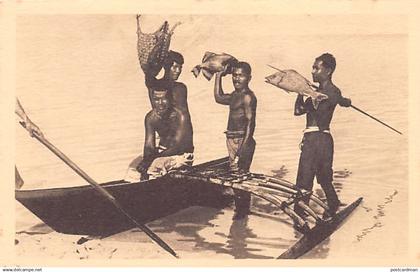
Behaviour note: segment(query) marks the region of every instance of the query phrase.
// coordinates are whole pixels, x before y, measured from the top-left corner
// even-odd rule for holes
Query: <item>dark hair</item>
[[[322,61],[322,64],[323,66],[332,70],[333,73],[336,67],[336,62],[335,58],[332,54],[328,53],[325,53],[315,59],[318,61]]]
[[[184,59],[182,55],[178,52],[170,50],[166,59],[165,58],[164,67],[165,69],[170,68],[173,64],[175,62],[182,65],[183,63],[184,65]]]
[[[251,75],[252,70],[250,64],[246,62],[240,61],[237,62],[232,64],[232,70],[236,68],[242,68],[244,72],[248,74],[249,75]]]

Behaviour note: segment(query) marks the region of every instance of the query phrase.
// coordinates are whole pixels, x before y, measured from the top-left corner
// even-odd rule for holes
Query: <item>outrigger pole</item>
[[[320,218],[314,210],[305,203],[304,199],[309,199],[317,206],[325,211],[329,208],[325,203],[310,191],[303,190],[298,188],[293,184],[285,180],[272,177],[267,175],[250,173],[236,174],[229,171],[225,173],[218,173],[215,175],[205,176],[191,175],[180,172],[173,172],[168,174],[173,178],[193,182],[208,182],[248,192],[258,197],[267,201],[281,210],[288,215],[303,234],[307,232],[311,229],[307,218],[303,218],[295,212],[292,206],[295,204],[304,210],[313,221],[316,224],[326,221]]]
[[[34,137],[51,151],[80,176],[84,179],[106,199],[122,214],[127,218],[137,227],[144,232],[148,236],[157,244],[168,252],[174,257],[178,258],[176,252],[157,235],[150,229],[145,225],[140,223],[132,216],[124,210],[124,209],[112,195],[105,189],[96,182],[86,173],[57,148],[44,137],[39,136],[35,131],[32,136]],[[24,121],[19,123],[24,127],[25,127]]]

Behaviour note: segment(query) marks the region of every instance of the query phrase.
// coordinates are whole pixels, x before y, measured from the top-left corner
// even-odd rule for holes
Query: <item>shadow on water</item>
[[[222,233],[216,233],[216,234],[228,239],[226,243],[226,249],[227,253],[231,255],[236,259],[245,259],[249,258],[256,259],[270,259],[274,257],[269,256],[259,255],[255,253],[262,251],[261,249],[253,248],[248,245],[252,244],[246,239],[253,238],[257,238],[257,237],[248,226],[248,218],[240,220],[233,220],[227,237]]]
[[[344,185],[347,180],[347,179],[352,173],[350,170],[346,169],[342,170],[335,170],[333,173],[333,184],[339,198],[340,200],[340,195],[343,189],[344,189]],[[317,187],[314,191],[316,195],[322,199],[322,200],[326,201],[326,198],[324,193],[322,189]]]
[[[227,254],[236,258],[237,252],[236,254],[237,247],[230,248],[228,247],[229,243],[208,241],[208,239],[200,234],[203,229],[207,228],[218,227],[210,222],[220,216],[224,215],[224,212],[211,208],[194,207],[193,209],[188,209],[188,217],[185,213],[181,216],[177,216],[176,220],[166,220],[149,224],[156,232],[176,233],[183,237],[177,240],[181,242],[192,242],[194,250],[210,250],[217,254]],[[242,244],[239,240],[243,240],[249,233],[244,232],[238,237],[232,239],[237,241],[236,244]],[[253,254],[253,256],[248,258],[271,258],[273,257]],[[243,255],[246,250],[242,247],[239,247],[240,254]]]
[[[288,170],[285,166],[286,165],[282,165],[279,169],[275,170],[271,170],[272,174],[273,172],[273,177],[278,178],[284,178],[289,171]]]
[[[237,258],[268,259],[275,258],[277,254],[264,254],[262,247],[279,249],[279,254],[289,247],[293,241],[280,238],[270,238],[258,237],[249,226],[249,218],[241,220],[232,220],[230,216],[228,217],[222,212],[213,210],[211,211],[198,208],[189,218],[185,218],[175,224],[166,221],[163,225],[159,223],[160,229],[156,232],[176,232],[183,238],[177,240],[183,242],[194,242],[194,249],[210,250],[216,253],[226,254]],[[220,242],[210,242],[211,237],[205,237],[199,233],[205,228],[218,227],[209,222],[224,214],[228,220],[232,221],[229,230],[229,234],[215,231],[214,235],[224,239]],[[262,216],[260,214],[249,216]],[[199,215],[197,218],[195,215]]]
[[[290,218],[286,215],[277,207],[276,207],[270,203],[257,197],[253,197],[252,200],[252,211],[253,215],[263,218],[269,219],[275,221],[292,226],[293,224]]]
[[[217,253],[227,253],[223,246],[225,244],[216,242],[209,242],[198,233],[205,228],[211,228],[216,226],[209,221],[215,220],[218,215],[222,215],[224,212],[213,208],[209,208],[204,210],[199,207],[194,207],[189,209],[188,210],[188,216],[185,212],[180,216],[176,216],[176,219],[166,218],[168,220],[157,220],[147,225],[151,226],[157,233],[161,232],[168,233],[177,233],[183,238],[178,241],[189,242],[194,242],[194,248],[200,248],[208,250],[213,250]]]
[[[255,259],[271,259],[276,257],[294,243],[294,240],[287,239],[279,237],[261,237],[255,234],[249,225],[249,220],[262,220],[257,218],[273,220],[280,223],[291,225],[290,219],[270,204],[253,196],[252,201],[252,213],[249,217],[242,220],[232,220],[225,211],[207,207],[192,207],[179,213],[148,224],[156,233],[175,233],[181,236],[177,240],[181,242],[188,242],[193,243],[194,250],[209,250],[221,254],[226,254],[238,259],[246,258]],[[202,229],[219,227],[218,222],[223,225],[228,219],[231,223],[228,234],[221,231],[216,231],[212,234],[216,236],[210,241],[213,237],[203,234]],[[268,251],[264,249],[275,249],[275,253]]]
[[[345,170],[338,170],[334,171],[333,176],[333,183],[335,188],[338,195],[340,195],[340,193],[343,189],[344,182],[346,181],[346,177],[347,178],[353,173],[347,169],[343,169]]]

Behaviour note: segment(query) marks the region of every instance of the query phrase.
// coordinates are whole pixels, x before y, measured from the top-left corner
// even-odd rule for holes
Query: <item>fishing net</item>
[[[169,25],[166,20],[159,29],[152,33],[143,33],[141,30],[139,21],[140,15],[137,15],[137,29],[138,41],[137,46],[139,62],[142,69],[144,73],[150,75],[155,76],[158,74],[162,67],[166,58],[167,58],[172,34],[174,30],[181,22],[177,22],[169,31]]]

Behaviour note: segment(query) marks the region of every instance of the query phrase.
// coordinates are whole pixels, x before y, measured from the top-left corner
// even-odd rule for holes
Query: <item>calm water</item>
[[[407,108],[408,104],[406,36],[398,34],[339,34],[334,32],[323,35],[312,34],[309,30],[311,21],[299,25],[302,35],[288,33],[271,38],[277,24],[291,25],[285,18],[267,17],[253,17],[254,23],[244,21],[244,31],[237,32],[228,18],[208,24],[208,17],[170,17],[169,22],[183,21],[173,36],[172,48],[183,52],[185,58],[184,71],[179,79],[188,85],[190,110],[193,121],[197,163],[226,155],[224,132],[227,121],[228,108],[214,103],[212,91],[214,81],[208,82],[201,76],[197,79],[189,72],[201,59],[205,51],[227,52],[250,63],[254,70],[250,86],[258,98],[256,138],[257,147],[252,168],[254,172],[268,173],[281,169],[285,178],[294,181],[300,152],[298,148],[306,118],[293,116],[294,96],[264,83],[264,77],[273,72],[266,64],[271,64],[281,68],[293,68],[309,78],[313,58],[326,51],[333,53],[338,62],[334,80],[345,96],[350,97],[355,105],[402,131],[403,137],[351,109],[337,108],[332,125],[332,132],[335,142],[335,183],[343,202],[349,203],[362,195],[365,201],[351,219],[334,235],[316,251],[308,254],[306,258],[323,258],[403,256],[407,253],[408,241]],[[136,54],[136,33],[134,16],[58,16],[18,18],[17,35],[17,94],[29,115],[42,129],[48,139],[65,153],[92,177],[99,182],[121,179],[129,162],[142,151],[144,134],[143,117],[150,108]],[[176,244],[194,257],[224,256],[242,258],[266,258],[277,256],[296,239],[289,225],[282,220],[256,216],[250,218],[246,225],[232,225],[230,211],[210,211],[202,209],[204,226],[190,232],[173,228],[177,242],[195,232],[194,239],[184,244],[180,242]],[[53,155],[17,126],[16,131],[16,162],[25,181],[24,189],[72,186],[84,184],[82,180]],[[18,206],[18,228],[24,228],[40,222],[22,207]],[[145,31],[154,31],[162,18],[145,20]],[[197,223],[185,212],[175,220]],[[233,89],[229,76],[223,82],[225,91]],[[264,204],[255,199],[258,210]],[[176,224],[168,218],[163,224]],[[218,227],[205,227],[208,223]],[[193,253],[191,244],[197,247]]]

